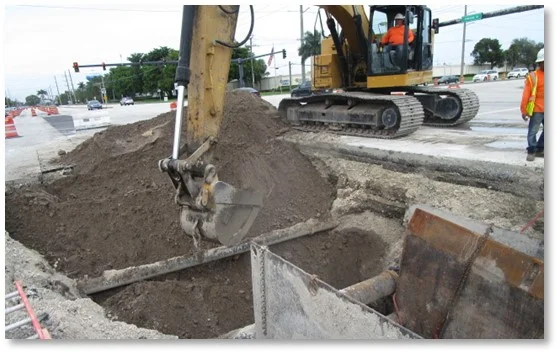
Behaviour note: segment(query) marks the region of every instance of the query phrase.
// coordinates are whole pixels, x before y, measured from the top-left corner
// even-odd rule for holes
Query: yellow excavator
[[[328,130],[334,133],[382,138],[394,138],[408,135],[423,125],[446,127],[460,125],[474,118],[478,112],[479,104],[477,96],[470,90],[457,88],[427,87],[423,84],[432,81],[432,71],[435,34],[438,22],[433,20],[431,9],[422,5],[378,5],[370,6],[369,21],[363,6],[349,5],[326,5],[320,7],[325,11],[330,35],[322,41],[321,54],[313,58],[313,85],[316,90],[322,91],[342,88],[346,93],[331,93],[300,98],[285,99],[279,104],[279,109],[287,120],[301,129],[312,131]],[[381,40],[398,18],[404,20],[403,43],[409,43],[399,47],[382,45]],[[410,31],[414,34],[412,42],[406,41]],[[398,91],[399,96],[390,94]]]
[[[326,14],[330,36],[323,41],[321,55],[314,57],[314,87],[323,90],[342,88],[344,92],[323,94],[282,100],[278,109],[286,120],[298,128],[313,131],[328,130],[337,133],[385,138],[393,138],[410,134],[423,124],[450,126],[463,123],[473,118],[478,110],[478,98],[470,90],[429,87],[419,85],[431,80],[434,43],[434,24],[430,9],[421,5],[404,5],[370,6],[369,21],[363,6],[345,5],[320,5]],[[251,25],[248,34],[239,44],[234,42],[239,6],[218,5],[214,6],[184,6],[179,59],[175,79],[178,90],[178,104],[172,157],[159,161],[160,170],[169,174],[176,189],[176,201],[181,207],[181,224],[186,233],[197,240],[203,237],[229,246],[239,243],[247,233],[262,206],[263,197],[254,191],[237,189],[219,180],[216,168],[210,163],[224,113],[224,102],[232,50],[246,43],[252,33],[254,22],[254,8],[250,5]],[[412,30],[415,39],[401,50],[380,48],[380,40],[398,15],[404,18],[404,39]],[[187,86],[189,100],[187,126],[187,159],[179,159],[185,92]],[[390,95],[396,91],[406,95]]]

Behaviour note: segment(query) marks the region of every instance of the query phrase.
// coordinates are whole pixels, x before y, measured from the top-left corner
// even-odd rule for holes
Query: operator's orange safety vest
[[[387,44],[394,45],[402,45],[404,41],[404,34],[405,26],[403,25],[391,27],[383,37],[381,43],[385,45]],[[409,27],[408,36],[408,42],[411,43],[414,39],[414,35],[413,31]]]

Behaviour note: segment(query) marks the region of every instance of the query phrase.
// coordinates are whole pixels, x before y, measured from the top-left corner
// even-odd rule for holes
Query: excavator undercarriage
[[[391,92],[396,92],[401,95],[392,95],[388,92],[380,90],[375,92],[352,92],[333,94],[325,94],[299,98],[291,98],[282,100],[279,106],[279,110],[283,118],[299,129],[312,132],[328,131],[334,133],[348,135],[389,139],[409,135],[419,128],[422,124],[430,126],[445,127],[456,126],[467,122],[477,115],[479,107],[479,99],[471,90],[461,89],[429,88],[417,86],[391,88]]]

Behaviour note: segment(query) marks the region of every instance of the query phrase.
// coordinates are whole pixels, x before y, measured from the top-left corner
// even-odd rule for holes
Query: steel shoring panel
[[[251,247],[251,257],[256,338],[287,339],[409,339],[420,338],[418,335],[400,326],[374,310],[344,295],[336,289],[281,258],[266,248],[253,243]]]

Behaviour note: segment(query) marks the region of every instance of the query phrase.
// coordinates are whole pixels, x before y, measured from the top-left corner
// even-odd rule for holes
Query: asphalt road
[[[412,135],[395,140],[382,140],[352,137],[343,137],[341,142],[354,146],[374,147],[378,149],[399,150],[438,156],[440,154],[464,159],[485,160],[521,165],[525,165],[526,123],[520,118],[519,107],[523,84],[522,78],[502,81],[482,83],[469,83],[462,86],[472,90],[479,96],[480,104],[479,114],[471,122],[469,127],[457,129],[444,129],[423,127]],[[5,139],[5,181],[27,178],[39,175],[46,162],[56,155],[59,150],[70,150],[102,128],[98,129],[77,130],[74,135],[64,123],[64,130],[59,131],[43,117],[44,113],[38,112],[39,116],[33,117],[28,109],[14,120],[21,138]],[[121,125],[148,119],[169,111],[169,102],[164,103],[138,104],[131,106],[112,105],[102,110],[88,111],[85,106],[63,106],[59,108],[61,115],[72,116],[75,122],[90,121],[101,117],[114,125]],[[282,99],[290,95],[263,96],[264,99],[277,106]],[[538,168],[544,167],[544,159],[537,159],[529,165]]]

